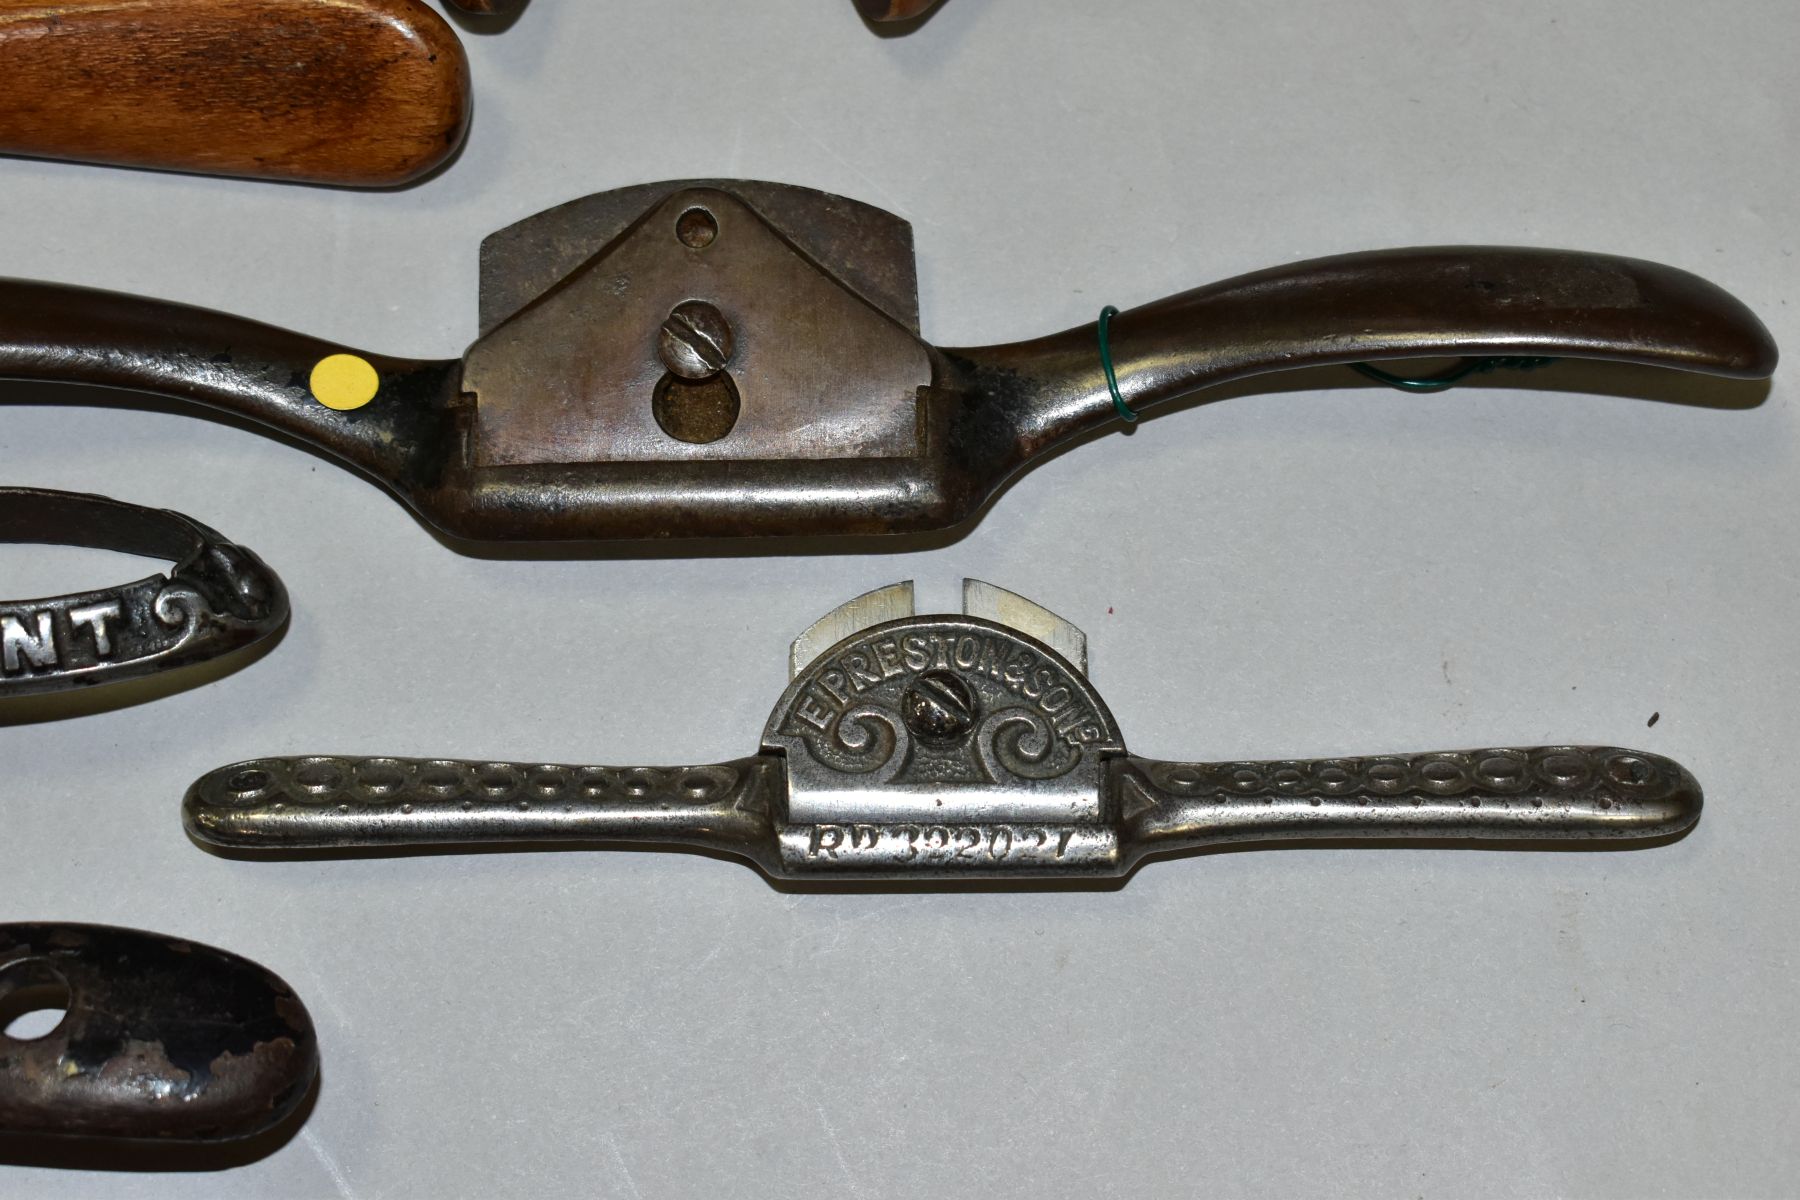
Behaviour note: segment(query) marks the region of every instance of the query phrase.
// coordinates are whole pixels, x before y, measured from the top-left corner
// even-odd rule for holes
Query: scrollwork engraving
[[[846,710],[834,722],[827,736],[807,740],[806,746],[821,763],[835,770],[864,777],[871,783],[889,783],[901,770],[911,755],[912,739],[899,713],[875,704],[864,704]]]
[[[1030,709],[1010,708],[991,714],[980,726],[976,739],[977,750],[990,781],[1004,783],[1008,776],[1033,780],[1053,779],[1068,773],[1080,759],[1080,753],[1056,737],[1048,721]]]

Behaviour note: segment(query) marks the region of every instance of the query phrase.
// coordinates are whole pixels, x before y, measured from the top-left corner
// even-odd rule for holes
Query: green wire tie
[[[1101,362],[1117,415],[1127,423],[1136,423],[1140,416],[1128,406],[1120,391],[1112,358],[1109,340],[1109,327],[1111,319],[1119,314],[1119,309],[1110,305],[1102,308],[1097,327],[1098,344]]]
[[[1410,378],[1396,375],[1366,363],[1348,364],[1355,370],[1366,377],[1401,390],[1417,393],[1432,393],[1446,390],[1472,375],[1503,369],[1527,371],[1536,369],[1555,363],[1555,358],[1535,357],[1488,357],[1474,359],[1440,374],[1421,378]]]
[[[1456,367],[1434,376],[1408,377],[1397,375],[1365,362],[1348,364],[1355,370],[1370,379],[1401,390],[1416,393],[1433,393],[1447,390],[1473,375],[1490,373],[1497,370],[1532,371],[1552,364],[1558,360],[1550,357],[1527,357],[1491,356],[1471,359]],[[1097,325],[1099,355],[1115,411],[1120,418],[1128,423],[1136,423],[1140,417],[1126,402],[1119,387],[1110,347],[1109,330],[1111,320],[1120,313],[1116,307],[1108,305],[1102,309]]]

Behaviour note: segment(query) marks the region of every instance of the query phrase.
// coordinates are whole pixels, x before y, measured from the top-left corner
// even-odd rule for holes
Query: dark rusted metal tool
[[[252,962],[221,950],[145,932],[94,925],[32,923],[0,925],[0,1133],[213,1142],[250,1137],[277,1125],[300,1105],[318,1071],[318,1055],[313,1025],[303,1005],[284,981]],[[16,1037],[5,1032],[33,1013],[65,1010],[52,1029]]]
[[[1070,438],[1203,388],[1289,368],[1450,356],[1600,359],[1740,378],[1767,377],[1777,360],[1771,336],[1745,306],[1716,286],[1676,268],[1603,255],[1532,249],[1438,248],[1355,254],[1283,266],[1202,288],[1117,315],[1109,329],[1114,396],[1093,324],[1032,342],[945,350],[920,340],[911,230],[900,218],[842,197],[767,182],[691,181],[638,186],[567,203],[495,233],[483,243],[479,338],[461,361],[418,361],[370,355],[204,310],[42,283],[0,283],[0,377],[109,384],[193,400],[264,422],[340,457],[385,484],[443,532],[467,539],[579,540],[762,535],[872,535],[947,528],[972,516],[1001,483]]]
[[[959,615],[915,616],[910,582],[868,593],[826,616],[793,644],[790,678],[753,757],[708,766],[615,768],[451,760],[262,758],[224,767],[198,780],[185,799],[185,824],[195,840],[232,853],[380,847],[641,843],[698,847],[747,859],[773,878],[1001,879],[1121,876],[1149,857],[1232,843],[1290,840],[1429,839],[1612,843],[1669,838],[1697,822],[1703,799],[1696,780],[1669,758],[1614,747],[1566,746],[1275,762],[1165,762],[1130,755],[1108,709],[1086,677],[1086,639],[1078,628],[1020,596],[971,579]]]
[[[0,602],[0,699],[81,689],[182,668],[240,651],[276,633],[288,619],[289,603],[283,584],[256,554],[177,512],[140,507],[100,496],[30,488],[0,487],[0,541],[85,546],[171,560],[171,571],[127,584],[59,597]]]

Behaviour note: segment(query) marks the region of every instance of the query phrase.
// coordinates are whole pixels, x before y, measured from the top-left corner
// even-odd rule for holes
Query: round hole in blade
[[[729,372],[721,372],[713,377],[700,381],[688,381],[666,373],[656,386],[653,399],[653,414],[659,426],[670,436],[680,441],[695,444],[716,442],[729,434],[737,422],[741,406],[738,392]]]
[[[704,249],[714,241],[718,233],[717,219],[704,208],[694,207],[686,210],[678,218],[676,225],[676,236],[682,244],[692,249]]]

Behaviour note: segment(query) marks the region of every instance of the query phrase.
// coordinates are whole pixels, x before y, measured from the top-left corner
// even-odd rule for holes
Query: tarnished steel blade
[[[963,611],[965,615],[987,619],[1020,631],[1051,647],[1083,674],[1087,674],[1087,640],[1084,632],[1077,626],[1040,605],[1018,594],[980,580],[964,579]]]
[[[886,621],[915,616],[914,583],[909,580],[872,590],[845,603],[818,620],[792,643],[790,653],[790,681],[797,676],[826,650],[854,634]]]

